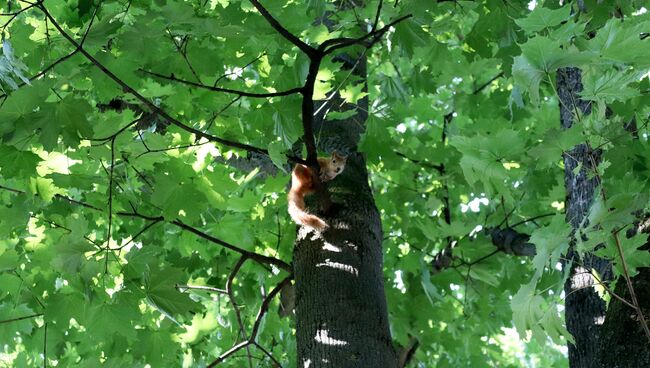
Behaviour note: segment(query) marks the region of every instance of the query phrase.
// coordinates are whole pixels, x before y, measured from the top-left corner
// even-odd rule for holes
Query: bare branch
[[[262,321],[262,319],[268,310],[270,303],[273,299],[281,290],[284,286],[291,282],[293,275],[290,275],[286,277],[271,290],[264,300],[261,306],[256,318],[255,323],[251,332],[251,342],[254,341]]]
[[[105,142],[110,140],[114,140],[118,135],[126,130],[131,127],[137,124],[141,119],[142,118],[137,118],[114,133],[109,136],[101,138],[86,138],[82,137],[82,139],[93,141],[101,142]]]
[[[80,47],[83,47],[83,45],[87,37],[96,18],[97,13],[100,8],[103,1],[100,1],[98,5],[96,6],[94,10],[88,26],[82,38],[80,43]]]
[[[322,58],[317,58],[311,60],[309,67],[309,71],[302,91],[303,97],[301,110],[302,114],[303,138],[307,152],[307,164],[318,172],[319,168],[317,160],[317,150],[314,137],[313,126],[314,105],[313,96],[315,86],[315,82]]]
[[[169,28],[166,29],[170,37],[170,39],[174,45],[178,53],[181,55],[193,76],[194,76],[199,83],[201,83],[201,79],[189,60],[187,56],[187,44],[188,42],[187,35],[183,38],[183,42],[180,44],[177,43],[175,37]],[[183,50],[183,45],[185,45],[185,50]]]
[[[267,54],[264,52],[248,63],[242,67],[241,66],[241,70],[244,70]],[[229,76],[236,74],[234,71],[232,72],[228,72],[222,75],[216,79],[213,85],[213,86],[217,87],[215,86],[223,79]]]
[[[24,12],[25,12],[33,8],[38,5],[35,3],[31,3],[30,5],[24,8],[12,13],[1,13],[0,16],[10,16],[10,17],[1,27],[3,32],[4,32],[11,22],[17,17]]]
[[[259,344],[257,342],[253,342],[253,346],[254,345],[266,355],[270,359],[271,359],[276,366],[277,367],[282,368],[282,366],[280,362],[275,358],[273,356],[271,353]]]
[[[109,182],[108,213],[108,227],[105,250],[106,250],[105,265],[105,273],[109,272],[108,271],[108,255],[110,248],[110,242],[112,233],[113,217],[113,197],[114,177],[115,155],[115,142],[117,135],[111,139],[110,153],[111,151],[111,159],[109,177]]]

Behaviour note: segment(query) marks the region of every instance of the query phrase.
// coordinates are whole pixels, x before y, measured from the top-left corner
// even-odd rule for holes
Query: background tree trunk
[[[598,366],[598,340],[606,309],[605,303],[591,286],[596,282],[591,273],[594,269],[603,280],[610,279],[611,267],[608,261],[599,258],[590,254],[580,257],[575,251],[573,241],[563,263],[563,268],[570,267],[569,277],[565,283],[564,290],[566,296],[565,303],[565,317],[567,328],[575,339],[575,344],[568,343],[570,368],[589,368]],[[591,150],[586,144],[580,144],[564,154],[566,201],[566,219],[574,229],[578,228],[589,210],[598,184],[596,178],[589,174],[594,172],[600,160],[600,154]],[[566,129],[570,128],[576,121],[578,114],[585,115],[592,111],[589,102],[580,99],[578,95],[582,90],[581,73],[579,68],[564,68],[557,71],[557,90],[560,101],[560,112],[561,126]]]
[[[605,322],[602,327],[599,344],[599,354],[601,368],[617,368],[650,367],[650,342],[644,332],[637,311],[616,298],[611,298],[607,311]],[[650,268],[639,268],[639,273],[632,280],[632,285],[635,291],[637,299],[646,319],[650,311]],[[624,277],[619,277],[616,284],[615,293],[628,301],[632,299]],[[627,231],[627,236],[647,236],[649,220],[643,218],[640,224]],[[637,141],[639,137],[635,118],[624,127]],[[650,243],[646,243],[644,249],[650,252]]]
[[[645,335],[639,322],[639,317],[635,310],[615,298],[611,299],[600,337],[599,352],[601,368],[627,368],[650,367],[650,343]],[[637,276],[631,280],[640,305],[646,317],[650,311],[650,268],[642,268]],[[626,300],[631,300],[629,291],[624,279],[619,278],[615,292]]]

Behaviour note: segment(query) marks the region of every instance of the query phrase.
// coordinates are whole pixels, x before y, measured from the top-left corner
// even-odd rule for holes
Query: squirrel
[[[315,174],[319,174],[321,182],[329,181],[333,179],[344,170],[347,157],[340,154],[334,150],[330,157],[321,157],[317,158],[320,169],[320,173],[314,173],[312,168],[302,164],[296,164],[292,172],[292,181],[291,188],[288,194],[288,211],[292,219],[298,224],[310,227],[320,231],[323,231],[329,227],[327,223],[320,218],[306,211],[304,197],[316,191],[316,184],[313,182]]]

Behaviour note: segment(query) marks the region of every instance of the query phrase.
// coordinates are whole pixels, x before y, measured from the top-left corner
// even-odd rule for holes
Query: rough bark
[[[296,331],[298,367],[375,368],[397,368],[397,358],[390,335],[383,277],[382,232],[380,218],[368,181],[368,175],[364,158],[356,149],[367,115],[368,101],[364,98],[357,107],[344,104],[336,97],[330,100],[316,103],[315,132],[319,140],[319,150],[326,152],[337,150],[348,155],[345,171],[327,185],[334,203],[326,214],[319,214],[331,227],[321,234],[300,227],[294,251],[294,273],[296,284]],[[365,78],[365,58],[342,55],[336,59],[343,62],[344,68],[354,68],[354,73]],[[328,111],[343,111],[356,107],[357,115],[348,120],[326,121],[322,116]],[[314,204],[317,198],[311,198],[311,211],[315,213],[318,206]]]
[[[591,286],[596,283],[591,274],[593,269],[604,279],[611,278],[611,267],[608,261],[589,254],[580,257],[571,244],[562,267],[570,267],[569,277],[564,286],[565,298],[565,318],[568,331],[574,336],[575,344],[568,343],[570,368],[589,368],[598,366],[598,342],[601,326],[605,317],[606,305]],[[566,219],[574,229],[578,228],[588,212],[596,192],[597,180],[591,175],[600,161],[599,152],[594,152],[585,144],[579,144],[564,154],[566,201]],[[576,122],[577,116],[589,114],[591,110],[590,103],[580,99],[578,94],[582,90],[581,73],[578,68],[564,68],[557,72],[557,90],[560,101],[560,115],[562,128],[568,129]]]
[[[635,310],[616,298],[612,298],[609,304],[604,324],[602,328],[599,344],[599,353],[601,368],[625,368],[650,367],[650,343],[642,328],[638,315]],[[650,268],[641,268],[636,276],[632,278],[632,285],[636,293],[637,299],[646,319],[650,311]],[[646,236],[650,222],[650,218],[643,218],[626,232],[626,236]],[[623,277],[619,278],[614,292],[626,300],[631,300],[630,292]],[[635,139],[639,138],[635,119],[633,119],[624,127]],[[650,243],[645,244],[645,250],[650,251]]]
[[[650,367],[650,343],[643,331],[636,311],[619,300],[612,297],[606,316],[605,323],[602,327],[599,346],[600,368],[627,368]],[[643,268],[635,278],[631,279],[640,305],[646,317],[650,312],[650,268]],[[617,281],[616,293],[627,300],[631,299],[626,283],[622,278]]]

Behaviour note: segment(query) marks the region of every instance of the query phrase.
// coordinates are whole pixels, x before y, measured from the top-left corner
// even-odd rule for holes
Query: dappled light
[[[305,368],[522,367],[650,367],[650,18],[647,1],[549,0],[545,1],[451,0],[279,1],[269,0],[19,0],[0,3],[0,367],[170,367]]]

